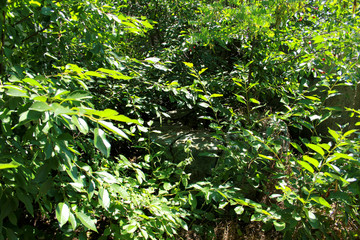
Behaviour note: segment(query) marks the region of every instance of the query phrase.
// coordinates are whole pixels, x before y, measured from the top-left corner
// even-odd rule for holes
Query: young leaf
[[[187,67],[192,68],[193,68],[193,64],[188,62],[183,62]]]
[[[319,161],[313,158],[306,155],[304,155],[303,158],[304,160],[310,163],[317,168],[319,167]]]
[[[310,166],[311,165],[306,162],[302,161],[298,161],[298,162],[302,167],[303,168],[307,170],[312,173],[314,173],[314,169]]]
[[[210,97],[210,98],[219,97],[223,97],[223,94],[212,94]]]
[[[16,162],[13,161],[9,163],[0,163],[0,171],[1,169],[16,168],[20,166],[21,165]]]
[[[260,104],[261,103],[257,100],[253,98],[250,98],[249,101],[256,104]]]
[[[84,213],[80,212],[77,212],[75,213],[77,217],[85,227],[94,231],[97,232],[96,226],[95,225],[96,221],[92,219]]]
[[[107,141],[105,132],[101,129],[100,128],[96,128],[94,132],[94,144],[101,152],[101,153],[107,157],[109,157],[110,153],[111,144]]]
[[[321,155],[323,157],[325,153],[323,149],[317,145],[313,144],[306,144],[307,147],[310,148]]]
[[[312,201],[313,200],[318,203],[329,208],[331,208],[331,206],[324,198],[320,197],[312,197]]]
[[[66,203],[61,202],[61,203],[58,204],[56,208],[56,217],[61,227],[68,221],[70,214],[69,208]]]
[[[338,141],[340,136],[337,132],[329,128],[328,133],[329,131],[329,133],[334,139],[334,140]]]

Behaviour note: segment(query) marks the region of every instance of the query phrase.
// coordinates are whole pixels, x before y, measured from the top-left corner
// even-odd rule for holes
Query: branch
[[[12,27],[13,27],[21,23],[34,14],[32,13],[30,13],[30,14],[24,17],[20,20],[17,22],[13,24],[12,23]]]
[[[6,15],[5,10],[3,10],[2,15],[2,17],[1,15],[3,21],[0,22],[1,30],[0,34],[1,38],[0,55],[0,57],[3,57],[4,53],[4,49],[5,35],[5,30],[4,32],[5,25],[5,21]],[[0,63],[0,75],[2,75],[5,71],[5,65],[3,59]]]
[[[35,36],[44,31],[50,27],[50,24],[47,25],[47,26],[40,30],[36,32],[35,32],[29,36],[22,40],[23,43],[29,39]]]

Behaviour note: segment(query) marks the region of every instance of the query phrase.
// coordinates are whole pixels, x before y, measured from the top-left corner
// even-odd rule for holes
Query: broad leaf
[[[109,157],[110,153],[111,144],[107,141],[105,132],[101,129],[100,128],[96,128],[94,132],[94,144],[101,152],[101,153],[107,157]]]
[[[21,165],[16,162],[13,161],[9,163],[0,163],[0,170],[3,169],[16,168],[20,166]]]
[[[69,208],[66,203],[59,203],[56,208],[56,217],[61,227],[68,221],[70,214]]]
[[[99,193],[99,203],[106,209],[108,209],[110,205],[110,199],[109,194],[107,190],[103,188],[100,188]]]
[[[130,140],[128,136],[120,129],[113,125],[113,123],[104,121],[99,121],[99,123],[107,129],[116,134],[128,140]]]
[[[84,213],[80,212],[77,212],[75,213],[77,217],[85,227],[94,231],[97,232],[96,225],[95,227],[96,220],[91,219],[89,216]]]

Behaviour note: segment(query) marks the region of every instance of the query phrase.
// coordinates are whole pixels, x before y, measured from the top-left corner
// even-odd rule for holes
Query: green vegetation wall
[[[302,1],[244,1],[232,0],[206,1],[130,0],[117,2],[104,0],[73,1],[31,0],[0,0],[0,239],[184,239],[198,236],[202,239],[220,239],[230,232],[234,239],[246,238],[253,226],[261,230],[252,237],[274,236],[290,239],[306,238],[355,239],[359,237],[360,155],[359,124],[360,30],[359,8],[356,0]],[[203,166],[204,172],[196,176],[193,166]],[[233,229],[223,229],[224,222]],[[170,141],[159,141],[170,136]],[[206,144],[213,146],[209,151]]]

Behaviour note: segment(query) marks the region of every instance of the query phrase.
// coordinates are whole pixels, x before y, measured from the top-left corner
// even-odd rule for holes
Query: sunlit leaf
[[[102,129],[98,128],[96,128],[94,132],[94,144],[101,152],[101,153],[107,157],[109,157],[110,153],[111,144],[110,144],[106,138],[106,134],[105,133]]]
[[[61,227],[65,224],[66,224],[68,220],[70,215],[70,211],[68,205],[65,203],[62,202],[57,205],[55,213],[56,213],[56,217]]]
[[[80,212],[76,212],[76,217],[80,220],[83,225],[89,229],[94,231],[97,232],[96,225],[95,227],[96,220],[91,219],[89,216],[84,213]]]
[[[307,147],[310,148],[321,155],[322,156],[324,156],[325,152],[324,151],[320,146],[313,144],[306,144]]]
[[[304,155],[303,158],[304,160],[310,163],[317,168],[319,167],[319,161],[313,158],[308,156],[309,155]]]
[[[188,62],[183,62],[187,67],[192,68],[193,68],[193,64]]]
[[[298,161],[298,162],[302,167],[303,168],[307,170],[312,173],[314,173],[314,169],[306,162],[302,161]]]
[[[102,206],[106,209],[108,209],[110,205],[110,199],[108,191],[104,188],[100,188],[99,193],[99,201]]]
[[[16,163],[18,162],[13,161],[9,163],[0,163],[0,170],[3,169],[16,168],[20,166],[20,164]]]
[[[274,221],[273,223],[276,230],[277,231],[281,231],[285,229],[286,225],[286,223],[284,222],[280,222]]]
[[[99,121],[100,125],[101,125],[112,132],[128,140],[130,140],[128,136],[120,129],[113,125],[113,123],[104,121]]]

